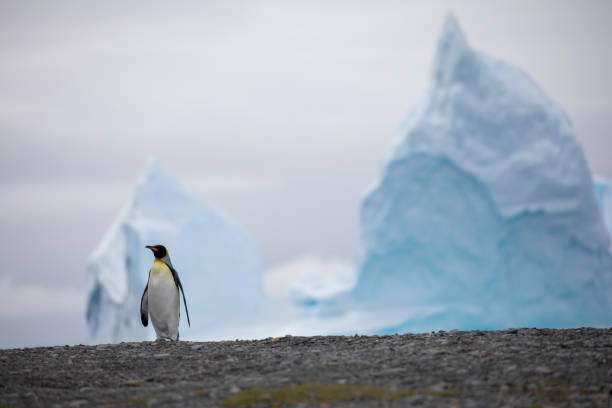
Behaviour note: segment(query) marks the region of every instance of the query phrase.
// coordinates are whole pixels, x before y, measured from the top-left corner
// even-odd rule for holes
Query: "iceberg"
[[[454,17],[450,14],[444,23],[433,65],[430,89],[404,121],[400,132],[385,156],[380,180],[367,194],[361,205],[361,248],[358,280],[354,289],[328,306],[361,310],[382,316],[401,310],[405,315],[396,322],[377,327],[376,333],[446,329],[496,329],[527,326],[548,327],[611,326],[612,322],[612,261],[609,236],[598,208],[591,174],[568,117],[521,69],[471,48]],[[609,188],[606,200],[609,210]]]
[[[311,306],[316,306],[322,301],[347,291],[354,287],[356,282],[356,275],[353,267],[351,267],[338,260],[330,260],[325,263],[322,260],[314,258],[303,258],[300,265],[304,272],[297,276],[290,286],[288,296],[289,300],[295,305],[302,307]]]
[[[595,195],[597,199],[603,219],[609,234],[612,236],[612,180],[609,180],[602,177],[595,176],[594,180],[595,190]],[[611,241],[610,249],[612,250],[612,239]]]
[[[140,299],[148,278],[148,272],[153,260],[145,245],[163,244],[168,248],[173,264],[181,278],[190,311],[191,327],[187,326],[184,309],[181,309],[180,338],[189,338],[194,333],[201,334],[223,325],[230,320],[236,324],[249,321],[257,313],[262,296],[260,255],[256,243],[244,228],[226,214],[205,201],[196,191],[185,185],[161,166],[155,159],[150,159],[142,176],[136,186],[130,201],[122,210],[91,256],[87,268],[91,283],[86,316],[92,343],[104,343],[155,339],[152,327],[142,327],[139,315]]]

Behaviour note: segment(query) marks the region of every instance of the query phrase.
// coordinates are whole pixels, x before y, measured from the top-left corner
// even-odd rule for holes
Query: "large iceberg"
[[[338,304],[381,316],[403,309],[404,317],[392,325],[380,326],[377,331],[420,331],[440,329],[490,329],[524,326],[551,327],[612,326],[612,262],[607,231],[597,206],[590,171],[568,117],[522,70],[470,48],[454,16],[449,15],[443,28],[433,66],[430,90],[404,121],[400,136],[394,141],[385,159],[381,178],[364,199],[361,210],[361,252],[358,283]]]
[[[181,339],[203,334],[228,323],[249,322],[257,312],[262,297],[260,256],[257,245],[245,229],[227,215],[207,202],[197,193],[168,172],[154,159],[150,159],[129,203],[121,212],[92,255],[88,265],[91,287],[87,310],[87,320],[90,331],[90,342],[98,343],[154,339],[153,327],[142,327],[139,314],[140,299],[146,283],[153,257],[145,245],[163,244],[168,248],[173,264],[181,278],[190,311],[191,328],[187,328],[184,309],[180,325]]]

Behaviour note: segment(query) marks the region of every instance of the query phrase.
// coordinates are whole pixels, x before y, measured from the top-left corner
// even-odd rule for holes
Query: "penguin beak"
[[[144,248],[147,248],[153,251],[153,252],[157,252],[157,248],[151,246],[147,246]]]

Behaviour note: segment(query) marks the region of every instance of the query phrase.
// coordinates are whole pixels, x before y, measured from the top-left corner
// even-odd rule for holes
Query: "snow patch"
[[[326,259],[309,255],[298,258],[286,263],[269,269],[264,276],[264,287],[267,293],[278,298],[285,298],[301,304],[306,304],[330,297],[342,292],[350,290],[356,282],[356,274],[353,266],[344,260],[332,258]]]

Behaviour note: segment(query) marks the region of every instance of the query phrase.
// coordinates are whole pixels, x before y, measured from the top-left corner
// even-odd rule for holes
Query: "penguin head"
[[[153,253],[156,259],[161,259],[168,255],[168,252],[166,248],[162,245],[156,245],[154,246],[146,246],[146,248],[150,249]]]

